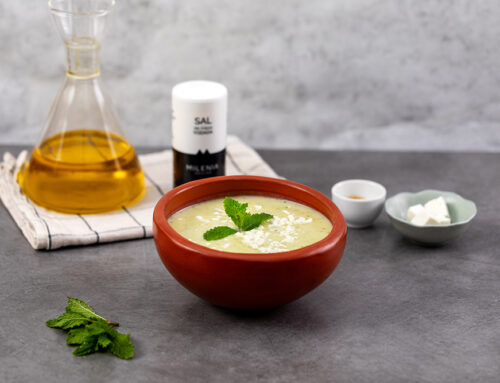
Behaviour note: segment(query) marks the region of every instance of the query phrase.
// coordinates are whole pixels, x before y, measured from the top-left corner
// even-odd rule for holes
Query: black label
[[[183,153],[173,149],[174,179],[174,187],[178,186],[184,183],[203,178],[225,175],[225,149],[216,153],[203,152],[199,151],[195,155]]]

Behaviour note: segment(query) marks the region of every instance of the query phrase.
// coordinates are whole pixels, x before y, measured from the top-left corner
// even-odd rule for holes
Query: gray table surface
[[[333,182],[348,178],[369,178],[386,185],[389,196],[401,191],[417,191],[427,188],[455,191],[476,202],[479,212],[468,231],[456,241],[440,248],[422,248],[408,242],[392,229],[384,212],[371,229],[350,230],[343,259],[331,277],[317,289],[294,303],[267,312],[245,313],[218,308],[201,300],[180,286],[163,267],[151,239],[42,252],[32,250],[4,208],[0,206],[0,382],[7,382],[395,382],[499,382],[500,376],[500,206],[498,196],[500,185],[500,154],[458,153],[401,153],[281,151],[261,150],[261,154],[279,174],[315,188],[328,195]],[[130,332],[136,348],[136,358],[126,362],[105,353],[79,358],[72,355],[62,332],[47,328],[43,322],[63,311],[67,295],[88,300],[103,316],[121,322],[121,331]],[[20,149],[1,147],[0,152]]]

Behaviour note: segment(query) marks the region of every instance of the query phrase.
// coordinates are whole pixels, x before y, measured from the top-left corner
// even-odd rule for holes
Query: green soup
[[[332,229],[332,224],[327,218],[317,211],[307,206],[287,200],[260,196],[236,196],[236,200],[241,203],[248,203],[247,211],[253,214],[260,213],[267,213],[273,215],[272,219],[266,221],[253,230],[240,232],[215,241],[207,241],[202,237],[206,231],[216,226],[236,227],[224,211],[223,199],[215,199],[193,205],[182,210],[169,217],[168,222],[182,236],[195,243],[220,251],[243,253],[271,253],[287,251],[305,247],[322,239],[328,235]]]

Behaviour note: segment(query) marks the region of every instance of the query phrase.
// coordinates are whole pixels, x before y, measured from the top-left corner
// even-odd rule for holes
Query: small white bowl
[[[378,183],[368,180],[356,179],[346,180],[336,183],[332,188],[332,200],[338,206],[345,218],[347,225],[352,228],[363,228],[372,224],[379,215],[382,210],[386,196],[386,191],[385,187]]]

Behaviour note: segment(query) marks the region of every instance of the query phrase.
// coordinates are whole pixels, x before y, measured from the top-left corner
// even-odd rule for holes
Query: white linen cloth
[[[141,201],[132,206],[121,210],[103,214],[75,215],[63,214],[47,210],[35,204],[23,195],[16,180],[17,171],[27,159],[27,152],[22,152],[16,159],[9,153],[5,153],[3,161],[0,165],[0,197],[3,203],[33,248],[50,250],[66,246],[76,246],[94,244],[138,238],[152,237],[152,218],[154,207],[162,195],[173,187],[173,175],[172,150],[166,150],[159,152],[139,156],[145,176],[145,194]],[[243,174],[278,177],[272,168],[251,148],[234,136],[229,136],[226,153],[226,175],[233,175]]]

